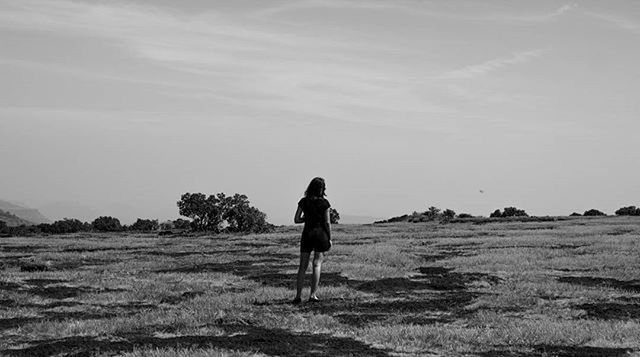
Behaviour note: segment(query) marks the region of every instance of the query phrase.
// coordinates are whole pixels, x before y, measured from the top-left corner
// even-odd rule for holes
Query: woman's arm
[[[299,223],[304,223],[304,217],[302,216],[303,212],[301,207],[299,206],[298,205],[294,218],[294,223],[298,224]]]
[[[329,237],[330,240],[331,238],[331,232],[330,213],[330,208],[327,208],[325,212],[324,217],[327,233]]]

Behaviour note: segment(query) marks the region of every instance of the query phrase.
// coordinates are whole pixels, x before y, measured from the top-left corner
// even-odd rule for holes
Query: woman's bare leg
[[[312,299],[317,299],[316,293],[318,288],[321,273],[321,269],[323,260],[323,252],[314,252],[313,267],[312,283],[310,297]]]
[[[310,252],[301,252],[300,257],[300,261],[299,268],[297,276],[297,290],[296,299],[300,299],[304,285],[304,280],[305,274],[309,264]]]

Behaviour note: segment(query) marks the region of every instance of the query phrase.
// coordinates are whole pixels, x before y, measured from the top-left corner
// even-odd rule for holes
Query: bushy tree
[[[473,218],[474,216],[470,214],[466,213],[460,213],[458,216],[458,218]]]
[[[100,231],[110,232],[123,230],[120,222],[117,218],[108,216],[102,216],[97,218],[93,221],[91,225],[93,229]]]
[[[129,227],[128,228],[129,230],[140,231],[153,231],[158,230],[159,227],[158,220],[144,219],[138,218],[136,222],[135,222]]]
[[[221,215],[228,225],[226,230],[233,232],[252,232],[257,233],[267,231],[269,226],[266,220],[266,214],[256,208],[251,206],[247,196],[239,194],[233,196],[221,198],[223,215]]]
[[[338,224],[340,219],[340,216],[339,212],[335,209],[334,208],[330,208],[330,213],[329,211],[330,219],[330,223],[333,224]]]
[[[569,215],[573,217],[579,216],[582,216],[582,214],[575,212],[574,212]]]
[[[518,217],[528,217],[528,214],[523,210],[513,207],[505,207],[502,212],[500,209],[497,209],[492,213],[490,215],[491,218],[497,218]]]
[[[446,219],[452,219],[454,218],[456,214],[455,211],[454,211],[450,209],[446,209],[442,212],[442,216]]]
[[[434,220],[440,216],[440,213],[442,211],[438,208],[434,206],[430,206],[427,211],[425,211],[423,215],[429,220]]]
[[[173,221],[173,223],[175,229],[186,230],[190,228],[191,226],[191,221],[179,218]]]
[[[66,219],[56,221],[50,224],[42,224],[38,225],[38,227],[42,233],[59,234],[74,233],[84,231],[89,231],[92,227],[89,223],[83,222],[77,219],[64,218]]]
[[[621,216],[640,216],[640,208],[636,208],[636,206],[629,206],[627,207],[623,207],[614,212],[616,213],[614,214]]]
[[[585,211],[583,214],[583,216],[605,216],[606,214],[596,209],[592,209]]]
[[[502,217],[528,217],[528,215],[524,210],[518,209],[514,207],[507,207],[503,209]]]
[[[220,198],[215,195],[206,196],[205,194],[199,193],[186,193],[181,196],[181,200],[177,202],[180,215],[191,218],[191,225],[194,230],[220,232],[222,221],[222,211],[220,203]],[[224,194],[218,194],[218,196],[222,196],[224,199]]]
[[[246,195],[238,194],[231,196],[227,196],[223,193],[207,196],[201,193],[185,193],[177,203],[180,215],[191,218],[191,225],[194,230],[211,231],[216,233],[220,232],[226,223],[226,230],[233,232],[262,232],[268,230],[270,226],[266,221],[266,214],[251,206],[249,201]]]
[[[160,230],[166,231],[169,230],[174,229],[175,225],[174,224],[171,220],[166,220],[168,221],[161,222],[159,225]]]

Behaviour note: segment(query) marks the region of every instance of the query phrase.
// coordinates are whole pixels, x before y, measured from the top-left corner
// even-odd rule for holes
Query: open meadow
[[[0,355],[7,356],[256,356],[531,356],[640,356],[640,219],[633,217],[577,218],[552,221],[465,223],[406,223],[333,227],[333,247],[324,264],[318,303],[289,304],[294,294],[301,226],[282,227],[270,234],[201,236],[90,233],[26,238],[0,238]]]

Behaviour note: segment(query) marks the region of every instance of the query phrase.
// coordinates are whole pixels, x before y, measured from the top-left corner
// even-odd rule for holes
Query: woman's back
[[[330,203],[325,198],[315,197],[304,197],[299,201],[298,205],[303,210],[304,216],[305,228],[310,227],[319,226],[325,224],[325,213],[328,208],[330,208]]]

